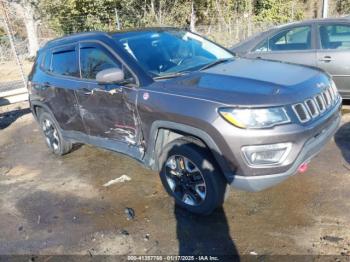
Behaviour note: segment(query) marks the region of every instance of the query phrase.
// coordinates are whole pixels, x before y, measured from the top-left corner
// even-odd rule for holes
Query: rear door
[[[79,104],[79,109],[86,129],[90,137],[105,138],[120,142],[124,142],[130,145],[135,145],[139,141],[140,129],[136,107],[137,89],[135,79],[131,74],[115,56],[111,52],[108,48],[100,43],[94,42],[82,42],[80,45],[80,63],[81,77],[84,84],[81,88],[76,91]],[[124,68],[125,82],[121,84],[101,84],[96,81],[96,74],[104,69],[117,68]]]
[[[294,63],[315,66],[316,64],[316,54],[314,36],[314,27],[311,25],[303,25],[301,26],[296,26],[288,28],[280,29],[282,30],[273,33],[267,37],[256,46],[248,55],[250,57],[257,58],[261,58]]]
[[[79,71],[77,49],[76,44],[69,44],[71,45],[66,45],[47,50],[44,58],[42,62],[41,68],[45,73],[40,80],[40,91],[41,95],[51,110],[62,129],[68,131],[78,131],[83,132],[84,128],[82,120],[79,113],[77,102],[74,90],[79,88],[80,84],[80,76]]]
[[[350,98],[350,24],[344,23],[326,23],[324,24],[320,23],[318,27],[319,37],[319,48],[317,51],[317,66],[325,70],[332,75],[338,89],[342,96],[346,98]]]

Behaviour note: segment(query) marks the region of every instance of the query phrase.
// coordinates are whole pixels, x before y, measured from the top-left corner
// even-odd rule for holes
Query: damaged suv
[[[68,153],[74,143],[84,143],[126,154],[154,170],[159,171],[161,180],[167,192],[174,197],[176,203],[192,212],[207,214],[223,203],[227,185],[248,191],[258,191],[268,188],[305,169],[308,163],[332,137],[340,123],[341,99],[330,76],[319,69],[280,62],[237,58],[228,50],[196,34],[181,29],[169,28],[150,28],[141,30],[112,33],[94,32],[77,34],[50,41],[39,51],[28,82],[31,109],[41,128],[48,146],[53,153],[60,155]]]

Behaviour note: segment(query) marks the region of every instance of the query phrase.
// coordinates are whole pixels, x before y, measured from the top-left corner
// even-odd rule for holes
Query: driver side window
[[[112,68],[122,68],[124,72],[125,79],[132,79],[131,73],[118,61],[103,47],[96,44],[97,45],[88,45],[80,47],[80,58],[81,78],[95,80],[97,75],[100,71]]]

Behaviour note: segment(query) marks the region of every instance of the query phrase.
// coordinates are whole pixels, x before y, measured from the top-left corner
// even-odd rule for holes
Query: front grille
[[[330,88],[329,91],[331,95],[332,99],[332,100],[336,100],[337,96],[336,90],[334,88]]]
[[[310,118],[310,117],[307,111],[305,106],[303,105],[305,104],[300,103],[298,104],[293,105],[293,108],[300,121],[301,122],[303,123],[308,121]]]
[[[325,103],[322,95],[320,95],[322,94],[318,95],[315,97],[316,103],[320,112],[324,112],[325,110]]]
[[[324,99],[326,108],[328,108],[331,104],[330,98],[327,91],[326,91],[322,93],[322,95]]]
[[[300,122],[304,123],[309,121],[310,119],[315,118],[322,114],[336,103],[339,97],[336,89],[330,87],[326,89],[326,90],[319,94],[313,97],[308,99],[301,103],[299,103],[292,105],[293,110],[298,118]]]
[[[318,116],[319,115],[319,111],[315,102],[313,99],[307,99],[309,100],[305,100],[307,101],[305,102],[311,116],[314,117]]]

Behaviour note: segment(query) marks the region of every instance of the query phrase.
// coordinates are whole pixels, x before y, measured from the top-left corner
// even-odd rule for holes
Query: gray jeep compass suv
[[[195,213],[207,214],[223,203],[227,185],[249,191],[258,191],[273,186],[300,171],[304,171],[311,158],[317,154],[338,128],[340,121],[341,99],[330,76],[315,68],[273,61],[237,58],[225,48],[186,30],[171,28],[149,28],[141,30],[113,33],[94,32],[72,35],[48,42],[38,53],[28,84],[31,108],[42,129],[47,145],[53,153],[60,155],[68,153],[74,143],[85,143],[129,155],[151,169],[159,171],[161,180],[167,192],[174,197],[177,204]]]

